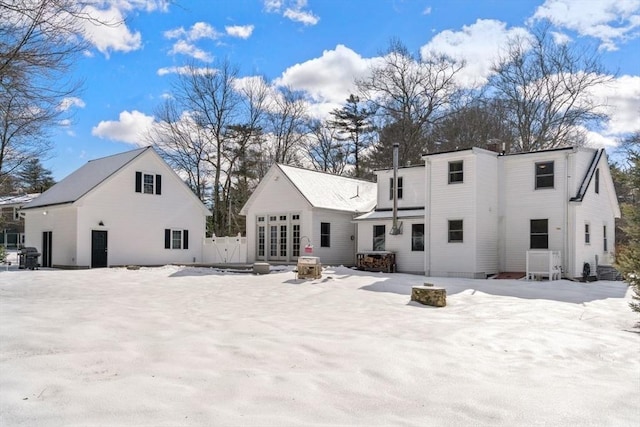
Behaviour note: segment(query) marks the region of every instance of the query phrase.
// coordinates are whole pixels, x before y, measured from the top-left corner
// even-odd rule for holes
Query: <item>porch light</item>
[[[98,225],[100,226],[104,226],[104,222],[101,220],[100,220]]]

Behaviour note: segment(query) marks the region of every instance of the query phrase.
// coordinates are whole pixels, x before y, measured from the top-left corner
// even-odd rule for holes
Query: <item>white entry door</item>
[[[269,216],[268,231],[268,260],[284,261],[288,261],[288,224],[286,215],[274,215]]]

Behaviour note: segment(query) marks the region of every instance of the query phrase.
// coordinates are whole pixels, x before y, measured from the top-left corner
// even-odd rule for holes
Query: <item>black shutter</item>
[[[157,195],[161,195],[161,175],[156,175],[155,178],[155,186],[156,186],[155,190],[155,194]]]
[[[169,229],[165,229],[165,249],[170,249],[171,247],[171,230]]]
[[[189,249],[188,242],[188,230],[183,230],[183,249]]]
[[[142,173],[140,172],[136,172],[135,181],[135,192],[140,193],[142,192]]]

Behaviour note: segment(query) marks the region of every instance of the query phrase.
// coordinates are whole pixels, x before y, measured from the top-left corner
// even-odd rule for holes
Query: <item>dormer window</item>
[[[541,162],[535,163],[535,189],[550,188],[554,188],[554,161],[548,162]]]

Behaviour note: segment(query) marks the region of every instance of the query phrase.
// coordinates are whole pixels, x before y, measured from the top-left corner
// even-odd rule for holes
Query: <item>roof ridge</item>
[[[345,176],[332,173],[328,172],[305,168],[303,167],[285,164],[279,163],[275,164],[282,169],[282,167],[286,167],[303,171],[316,173],[333,177],[343,179],[367,183],[375,183],[374,181],[370,181],[365,179]]]

